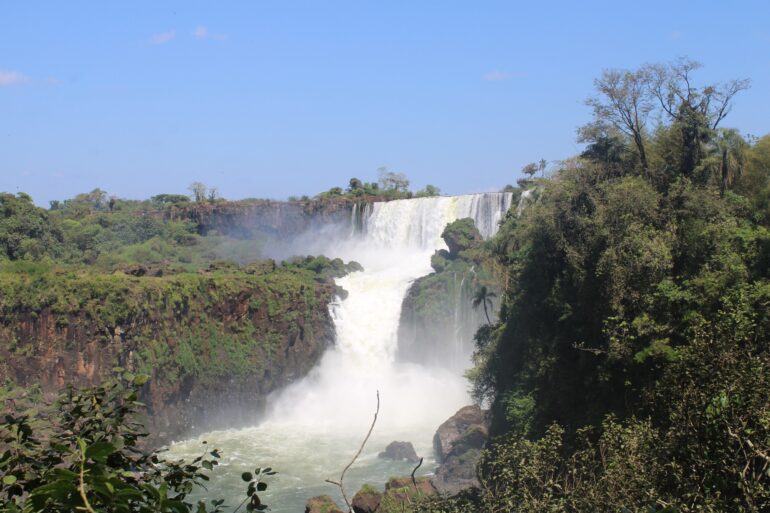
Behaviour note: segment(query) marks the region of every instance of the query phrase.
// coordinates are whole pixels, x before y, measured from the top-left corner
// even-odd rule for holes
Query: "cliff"
[[[468,366],[476,330],[488,322],[482,306],[473,307],[473,297],[482,286],[498,295],[500,280],[496,279],[496,266],[483,249],[484,241],[470,219],[461,219],[448,225],[442,235],[450,250],[437,250],[431,260],[434,272],[413,282],[404,298],[398,332],[398,357],[404,360],[462,371]],[[490,318],[495,321],[494,297],[487,305]]]
[[[362,211],[364,205],[379,201],[386,201],[390,198],[380,196],[342,196],[330,198],[289,201],[257,200],[225,201],[210,203],[194,203],[178,205],[155,213],[167,220],[185,220],[194,222],[197,226],[200,234],[205,235],[212,231],[240,238],[253,238],[259,235],[271,237],[287,237],[296,236],[314,228],[343,225],[347,228],[360,225],[360,220],[355,219],[354,213]]]
[[[142,395],[148,407],[150,431],[163,441],[202,429],[235,424],[255,418],[264,404],[267,394],[307,373],[333,341],[333,327],[327,307],[334,294],[334,284],[327,271],[315,271],[298,266],[278,267],[270,261],[243,268],[231,266],[205,271],[158,276],[135,276],[123,273],[103,274],[20,262],[10,271],[0,272],[0,380],[25,387],[40,387],[44,396],[50,398],[66,384],[81,386],[97,384],[117,366],[152,376]]]

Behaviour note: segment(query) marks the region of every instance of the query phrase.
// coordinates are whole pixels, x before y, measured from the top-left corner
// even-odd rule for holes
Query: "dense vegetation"
[[[31,197],[23,193],[16,194],[0,193],[0,262],[18,260],[46,261],[70,265],[88,264],[91,269],[110,270],[137,263],[144,265],[162,265],[185,269],[198,269],[218,260],[245,262],[256,260],[260,255],[260,241],[238,239],[211,232],[201,237],[197,224],[181,216],[174,220],[173,212],[181,211],[192,204],[185,195],[159,195],[145,201],[125,200],[108,196],[104,190],[96,189],[62,202],[52,202],[50,210],[35,206]]]
[[[425,506],[432,511],[556,512],[561,511],[767,511],[770,507],[770,338],[770,136],[747,141],[734,130],[719,128],[735,94],[748,84],[741,81],[707,87],[694,87],[696,64],[684,60],[669,66],[649,66],[636,71],[608,72],[596,82],[600,95],[588,103],[594,107],[595,120],[580,131],[587,148],[579,157],[563,163],[550,178],[531,181],[540,198],[519,216],[510,214],[489,249],[507,269],[509,279],[496,325],[478,332],[474,388],[479,398],[491,401],[496,438],[479,465],[482,491]],[[644,120],[657,115],[665,121],[651,128]]]

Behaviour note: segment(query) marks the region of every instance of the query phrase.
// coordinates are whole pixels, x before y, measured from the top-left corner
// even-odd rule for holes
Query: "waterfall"
[[[412,281],[431,272],[430,257],[435,250],[446,247],[441,237],[444,226],[458,218],[471,217],[484,237],[491,237],[511,204],[511,193],[486,193],[453,197],[437,197],[390,201],[353,207],[348,239],[329,241],[325,251],[327,256],[359,261],[365,269],[336,280],[349,294],[346,300],[337,300],[329,307],[336,329],[336,342],[309,375],[272,397],[267,419],[254,428],[221,432],[204,437],[222,447],[225,454],[229,445],[237,454],[225,465],[232,465],[235,473],[241,471],[237,464],[246,461],[272,466],[280,471],[273,497],[266,497],[274,511],[299,511],[307,498],[321,493],[334,494],[335,490],[323,482],[324,478],[336,476],[355,451],[370,423],[375,404],[375,391],[380,391],[382,404],[376,428],[365,452],[350,473],[348,488],[354,490],[365,482],[383,483],[389,475],[410,473],[403,463],[378,460],[375,455],[392,440],[409,440],[428,461],[426,468],[430,469],[432,437],[438,425],[469,401],[466,382],[457,370],[428,367],[396,360],[398,326],[403,299]],[[460,322],[462,305],[458,305],[456,316],[447,322]],[[462,280],[457,294],[462,295]]]

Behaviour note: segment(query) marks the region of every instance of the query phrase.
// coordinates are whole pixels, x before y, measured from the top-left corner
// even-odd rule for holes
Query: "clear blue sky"
[[[770,131],[770,1],[523,2],[375,1],[208,1],[38,2],[5,0],[0,11],[0,190],[29,192],[40,205],[99,187],[122,197],[145,198],[158,193],[186,193],[188,184],[197,180],[217,187],[227,199],[314,194],[354,177],[375,181],[378,167],[406,173],[416,189],[430,182],[453,194],[498,188],[515,181],[523,164],[542,158],[558,160],[579,152],[574,129],[590,118],[583,101],[592,91],[592,81],[604,68],[629,67],[687,56],[706,64],[698,76],[702,82],[750,77],[753,89],[741,95],[726,124],[758,136]]]

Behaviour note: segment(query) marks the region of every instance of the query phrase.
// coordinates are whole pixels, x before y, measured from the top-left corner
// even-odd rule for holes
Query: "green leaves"
[[[46,439],[44,443],[37,440],[28,418],[9,415],[0,424],[0,442],[10,449],[0,454],[0,511],[38,513],[53,511],[95,511],[105,513],[223,513],[224,499],[189,503],[188,496],[210,479],[207,473],[218,465],[219,451],[204,444],[202,454],[191,462],[163,460],[157,452],[145,454],[136,447],[144,434],[133,418],[140,404],[133,399],[139,388],[148,381],[146,376],[135,376],[118,367],[114,372],[122,378],[96,387],[78,390],[69,387],[60,396],[56,417],[46,427]],[[259,480],[262,476],[275,473],[268,469],[257,469],[255,474],[245,472],[242,477],[248,484],[248,504],[254,511],[265,509],[256,493],[266,490],[267,485]],[[36,425],[49,419],[37,419]]]
[[[107,442],[97,442],[87,447],[85,451],[85,457],[100,463],[105,463],[110,454],[116,451],[116,447],[112,444]]]

